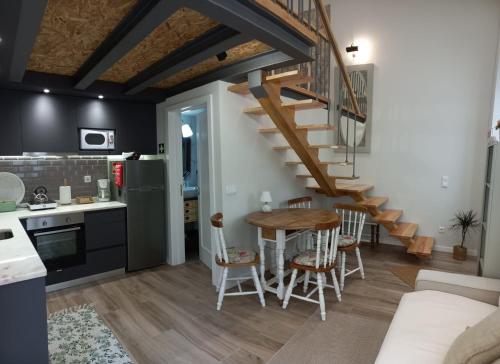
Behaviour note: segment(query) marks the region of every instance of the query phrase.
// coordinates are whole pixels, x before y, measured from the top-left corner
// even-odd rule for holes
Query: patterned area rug
[[[48,319],[49,358],[52,364],[65,364],[69,363],[76,364],[134,364],[124,349],[111,330],[99,316],[92,305],[84,305],[75,307],[55,313],[51,314]]]

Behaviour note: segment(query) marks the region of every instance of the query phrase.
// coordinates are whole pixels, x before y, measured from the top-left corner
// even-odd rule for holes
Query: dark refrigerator
[[[123,165],[123,185],[120,190],[114,182],[110,183],[112,187],[111,195],[113,199],[127,204],[127,271],[133,271],[160,265],[165,262],[166,240],[166,220],[164,164],[163,160],[128,160],[126,161],[117,161]],[[118,162],[110,162],[110,178],[113,182],[115,177],[111,174],[112,164]]]

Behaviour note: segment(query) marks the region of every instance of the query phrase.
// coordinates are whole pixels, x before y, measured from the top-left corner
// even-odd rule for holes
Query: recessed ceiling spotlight
[[[50,93],[50,90],[46,88],[42,90],[44,91],[43,92],[47,94]]]
[[[0,36],[0,44],[4,43],[3,42],[3,38],[4,37]]]
[[[105,97],[102,95],[98,95],[99,100],[100,99],[103,99]]]

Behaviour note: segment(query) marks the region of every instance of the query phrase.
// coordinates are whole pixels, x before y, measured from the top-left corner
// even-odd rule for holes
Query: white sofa
[[[469,326],[474,325],[498,309],[500,293],[500,280],[426,270],[421,270],[417,277],[415,291],[404,295],[401,300],[392,322],[377,357],[376,364],[442,364],[448,350],[455,339],[459,335]]]

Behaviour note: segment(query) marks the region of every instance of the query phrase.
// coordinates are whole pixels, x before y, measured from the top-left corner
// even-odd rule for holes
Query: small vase
[[[453,258],[457,260],[465,261],[467,258],[467,248],[463,247],[459,245],[455,245],[453,248]]]

